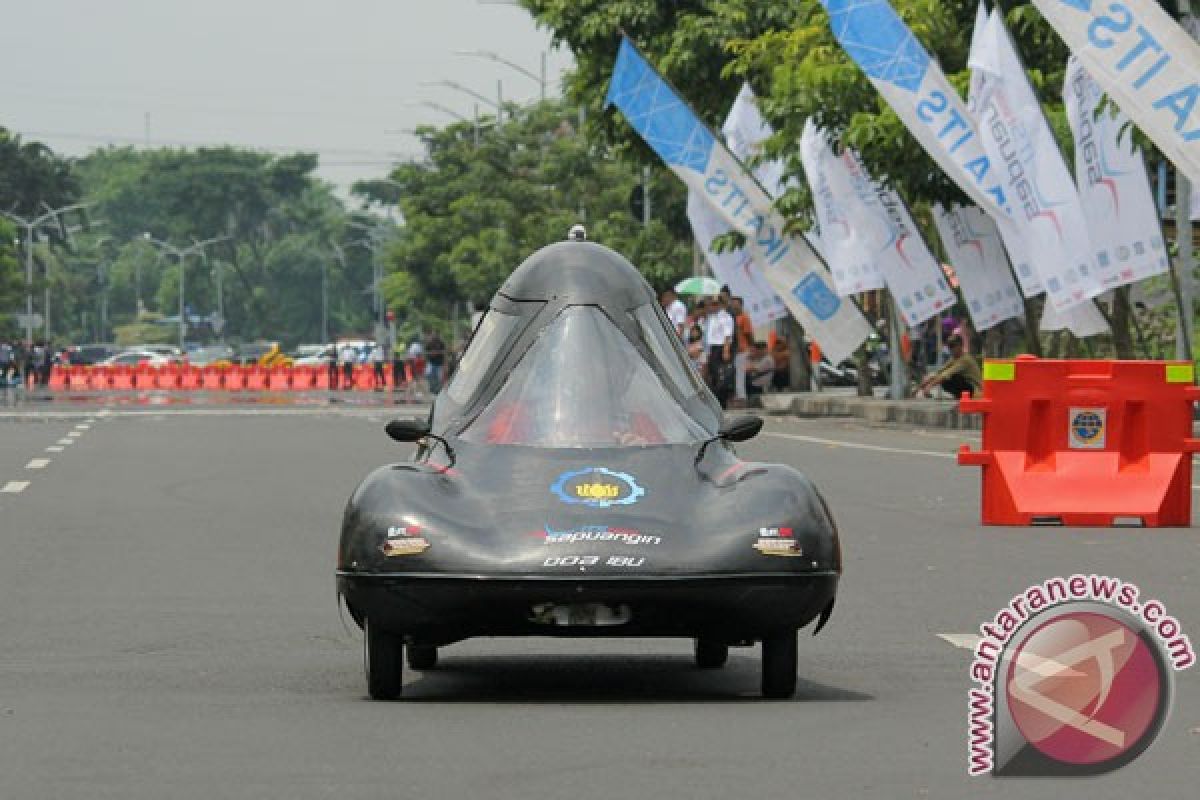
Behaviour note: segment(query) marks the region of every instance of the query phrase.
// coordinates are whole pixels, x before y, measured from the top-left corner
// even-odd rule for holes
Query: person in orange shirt
[[[731,301],[730,312],[734,320],[736,354],[734,358],[735,374],[735,398],[737,404],[744,406],[747,400],[746,378],[747,366],[754,340],[753,324],[744,308],[744,301],[742,297],[733,297]]]

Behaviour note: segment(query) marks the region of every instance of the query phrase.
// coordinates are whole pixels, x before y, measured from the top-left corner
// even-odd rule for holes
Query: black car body
[[[587,242],[565,242],[544,248],[519,266],[493,299],[451,381],[434,404],[429,420],[390,423],[389,432],[397,439],[422,442],[413,461],[376,469],[354,492],[345,513],[338,556],[338,588],[352,616],[365,630],[369,691],[377,699],[399,696],[403,648],[408,647],[410,667],[432,668],[438,647],[473,636],[517,635],[693,637],[700,666],[721,666],[731,645],[764,642],[763,691],[770,696],[791,696],[795,686],[797,630],[831,611],[842,564],[838,538],[829,510],[809,480],[789,466],[741,462],[728,442],[757,434],[762,422],[753,416],[725,420],[717,402],[700,381],[648,284],[624,257]]]

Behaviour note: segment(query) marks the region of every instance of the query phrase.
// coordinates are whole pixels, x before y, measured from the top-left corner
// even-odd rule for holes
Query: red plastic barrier
[[[1076,361],[1042,360],[1025,356],[1012,361],[985,361],[982,398],[959,400],[962,413],[984,413],[983,443],[979,452],[963,446],[958,454],[959,465],[982,466],[982,523],[1005,525],[1062,524],[1076,526],[1142,525],[1147,527],[1190,526],[1192,453],[1200,450],[1200,440],[1192,437],[1193,405],[1200,397],[1191,363],[1154,361]]]
[[[123,365],[117,365],[111,368],[111,388],[115,390],[130,390],[134,388],[134,383],[135,373],[129,366]]]
[[[316,376],[314,367],[308,366],[294,366],[291,371],[291,388],[294,390],[306,390],[314,388]]]
[[[267,389],[267,372],[261,367],[254,366],[243,370],[245,377],[244,389],[251,391],[261,391]]]
[[[51,371],[48,384],[48,388],[53,389],[62,389],[66,387],[68,379],[68,368],[60,365],[53,365]]]
[[[223,385],[226,390],[239,391],[246,389],[246,372],[241,366],[235,365],[223,371]]]
[[[201,388],[208,390],[219,390],[224,388],[223,371],[216,366],[207,365],[201,369]]]
[[[88,388],[94,391],[103,391],[111,388],[113,378],[111,366],[93,366],[88,369]]]
[[[198,367],[189,365],[185,365],[180,371],[179,388],[186,390],[196,390],[201,388],[202,378],[202,370]]]
[[[330,372],[327,366],[312,367],[314,376],[311,388],[322,390],[328,390],[330,387]]]
[[[273,391],[286,391],[291,389],[292,379],[292,369],[288,367],[271,367],[267,373],[267,387]]]
[[[86,368],[81,366],[71,366],[67,368],[67,387],[72,390],[88,390],[88,376],[86,372]]]

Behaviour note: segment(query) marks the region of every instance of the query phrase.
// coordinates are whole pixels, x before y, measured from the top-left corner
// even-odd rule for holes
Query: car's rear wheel
[[[696,665],[704,669],[716,669],[724,666],[727,662],[729,649],[726,643],[709,639],[697,638],[694,642],[694,650]]]
[[[794,696],[797,679],[797,631],[793,629],[764,638],[762,644],[762,662],[761,689],[764,697],[776,699],[785,699]]]
[[[408,666],[414,670],[425,671],[435,669],[438,659],[438,650],[436,646],[428,645],[408,644],[407,649],[407,658]]]
[[[398,699],[402,693],[403,661],[403,638],[376,626],[368,617],[364,622],[364,663],[369,695],[374,700],[389,701]]]

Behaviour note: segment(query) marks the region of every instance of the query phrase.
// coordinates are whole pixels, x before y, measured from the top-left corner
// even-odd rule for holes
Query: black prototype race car
[[[404,650],[411,669],[434,669],[438,647],[471,637],[508,635],[684,637],[694,639],[697,666],[716,669],[726,662],[729,647],[762,642],[762,694],[790,698],[796,687],[797,631],[819,617],[818,632],[831,613],[842,565],[837,530],[823,498],[802,474],[788,466],[740,461],[729,443],[754,437],[763,423],[754,416],[727,418],[699,378],[648,284],[625,258],[597,244],[571,241],[548,246],[525,261],[500,289],[479,325],[457,371],[434,405],[429,420],[393,420],[386,429],[395,440],[420,443],[413,461],[378,468],[356,489],[345,512],[338,556],[337,590],[363,631],[369,696],[385,701],[401,696]]]

